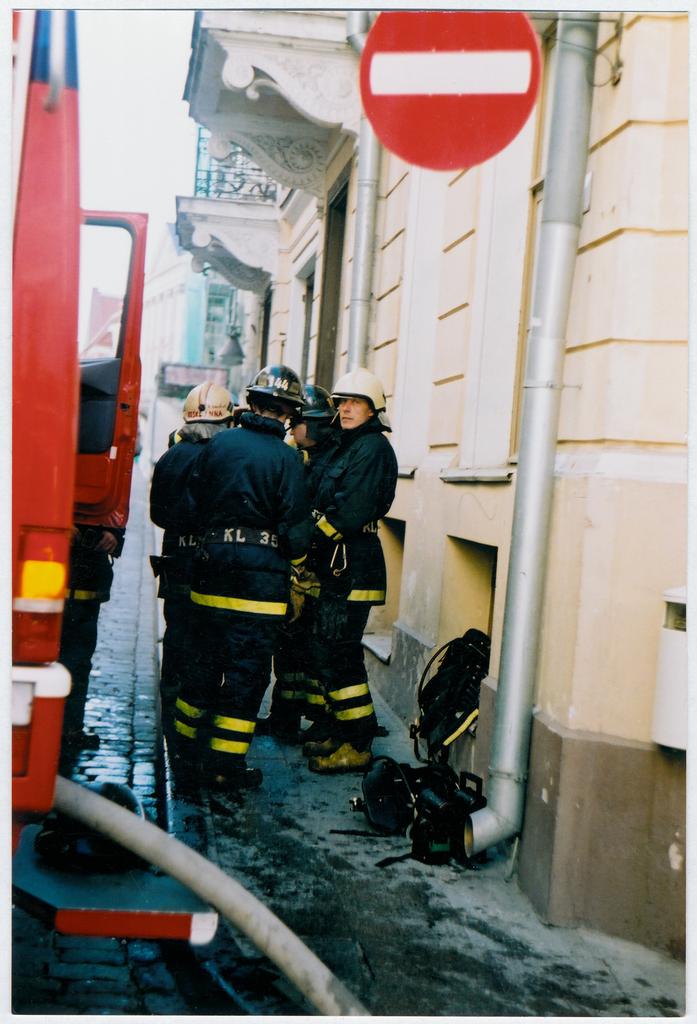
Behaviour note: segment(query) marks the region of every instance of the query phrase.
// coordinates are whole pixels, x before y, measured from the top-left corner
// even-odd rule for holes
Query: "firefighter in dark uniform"
[[[397,479],[397,458],[384,433],[390,429],[385,413],[386,401],[380,380],[368,370],[361,367],[341,377],[331,395],[338,407],[341,429],[340,442],[329,464],[324,468],[313,498],[315,525],[308,567],[319,579],[319,598],[314,598],[309,590],[307,603],[312,639],[312,668],[322,686],[329,714],[330,736],[324,740],[308,741],[302,749],[310,757],[309,768],[316,772],[363,770],[371,763],[371,743],[378,728],[364,662],[362,639],[371,606],[386,603],[386,566],[378,534],[378,520],[386,515],[394,498]]]
[[[81,749],[97,749],[100,744],[99,735],[83,731],[84,715],[93,656],[97,645],[98,621],[101,604],[109,600],[113,576],[113,560],[121,555],[125,536],[125,528],[98,526],[76,523],[71,547],[69,584],[64,605],[59,660],[71,673],[71,690],[65,705],[62,746],[68,752]]]
[[[245,758],[253,738],[259,706],[270,679],[271,662],[279,628],[287,612],[291,571],[301,575],[312,525],[302,462],[298,452],[285,443],[285,423],[302,402],[302,386],[296,374],[285,365],[261,369],[247,390],[249,410],[241,414],[239,428],[223,432],[208,443],[194,467],[189,482],[195,524],[201,539],[194,561],[190,596],[197,610],[198,655],[181,686],[175,707],[175,726],[181,756],[204,754],[204,766],[209,782],[235,789],[257,787],[263,781],[260,770],[246,766]]]
[[[300,732],[301,718],[322,721],[326,702],[320,684],[309,669],[308,632],[308,616],[303,614],[305,595],[312,585],[299,586],[297,581],[291,592],[292,605],[279,633],[279,638],[273,661],[275,680],[269,717],[260,721],[261,730],[289,742],[301,742],[314,737],[312,731]],[[329,392],[316,384],[304,384],[304,405],[290,420],[290,432],[294,443],[303,454],[309,498],[311,503],[326,466],[337,450],[341,432],[337,422],[337,411]]]
[[[162,598],[165,627],[163,641],[160,686],[161,699],[167,712],[178,691],[182,677],[188,673],[197,638],[191,628],[192,610],[190,595],[190,578],[198,537],[187,528],[193,516],[186,507],[186,484],[193,465],[207,442],[217,433],[231,426],[234,409],[230,392],[222,386],[206,381],[192,389],[185,400],[183,408],[184,425],[170,435],[170,446],[154,466],[150,495],[150,514],[153,522],[164,529],[161,556],[150,557],[158,583],[158,597]]]

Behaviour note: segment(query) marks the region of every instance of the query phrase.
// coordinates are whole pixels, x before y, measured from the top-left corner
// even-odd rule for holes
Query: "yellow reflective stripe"
[[[246,754],[250,746],[249,742],[232,741],[224,740],[212,737],[209,742],[210,749],[236,754]]]
[[[234,718],[218,715],[213,717],[213,725],[225,729],[238,732],[251,733],[255,732],[255,722],[251,721]]]
[[[294,700],[303,699],[305,694],[303,690],[282,689],[280,692],[280,696],[284,699],[289,701]]]
[[[195,739],[197,735],[197,729],[189,726],[175,719],[175,729],[177,732],[193,739]]]
[[[102,592],[75,589],[75,590],[66,590],[66,597],[78,600],[93,600],[98,598]]]
[[[326,702],[325,698],[323,695],[310,692],[306,692],[306,699],[308,703],[313,704],[325,704]]]
[[[334,717],[341,720],[349,720],[368,716],[373,713],[374,710],[372,702],[370,704],[359,707],[336,712],[334,713]]]
[[[385,590],[364,590],[354,589],[349,594],[347,600],[356,602],[379,601],[385,601]]]
[[[326,536],[333,540],[338,540],[342,538],[342,534],[334,528],[324,515],[317,521],[316,525]]]
[[[175,701],[175,707],[183,712],[190,717],[194,718],[198,718],[205,714],[203,710],[189,704],[179,697]]]
[[[475,709],[458,728],[458,729],[442,742],[442,746],[447,746],[452,743],[455,739],[468,729],[473,722],[478,718],[479,710]]]
[[[306,561],[307,555],[305,554],[295,559],[291,559],[291,565],[296,566],[301,564]]]
[[[369,688],[367,683],[362,684],[357,684],[334,691],[329,691],[329,696],[335,700],[343,700],[369,693]]]
[[[201,594],[192,590],[191,598],[194,603],[205,606],[223,608],[229,610],[271,615],[284,616],[287,610],[287,602],[258,601],[240,598]]]

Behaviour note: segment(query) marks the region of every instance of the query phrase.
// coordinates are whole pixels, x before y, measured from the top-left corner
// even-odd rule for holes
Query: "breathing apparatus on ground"
[[[470,867],[475,865],[466,855],[464,837],[468,816],[487,805],[481,777],[463,770],[458,774],[448,763],[450,748],[455,739],[476,727],[480,687],[489,667],[490,639],[479,630],[470,629],[461,638],[456,638],[437,650],[424,669],[417,688],[419,715],[409,731],[420,766],[414,766],[383,756],[376,757],[362,781],[362,796],[351,800],[351,810],[363,811],[373,829],[381,835],[409,835],[412,849],[407,853],[382,859],[377,866],[383,867],[409,857],[430,864],[441,864],[453,859]],[[439,666],[431,678],[428,673],[440,655]],[[422,742],[426,747],[426,756],[420,751]]]

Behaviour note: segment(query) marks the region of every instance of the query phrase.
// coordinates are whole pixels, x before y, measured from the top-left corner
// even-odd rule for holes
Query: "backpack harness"
[[[351,799],[351,810],[364,812],[373,832],[359,832],[355,830],[331,830],[350,834],[373,835],[410,835],[412,849],[404,854],[385,858],[376,864],[381,867],[409,858],[432,864],[443,864],[454,858],[467,867],[476,867],[465,852],[465,830],[468,816],[487,804],[482,792],[482,778],[465,770],[458,774],[448,763],[449,748],[457,737],[475,728],[479,712],[480,685],[489,668],[490,639],[479,630],[470,629],[461,637],[451,640],[436,651],[425,667],[417,687],[418,718],[409,728],[419,766],[413,766],[382,755],[376,758],[362,780],[362,796]],[[431,667],[439,656],[441,660],[433,677],[428,678]],[[422,743],[427,755],[422,755]]]

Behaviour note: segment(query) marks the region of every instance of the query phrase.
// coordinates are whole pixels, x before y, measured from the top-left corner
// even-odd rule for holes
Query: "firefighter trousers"
[[[191,665],[196,656],[198,640],[193,624],[193,606],[190,598],[187,594],[164,598],[163,611],[166,626],[163,639],[160,686],[163,699],[177,694],[185,679],[190,675]]]
[[[310,662],[312,673],[319,681],[330,718],[329,727],[333,737],[348,742],[358,750],[367,749],[376,733],[377,724],[365,666],[362,639],[371,606],[365,602],[350,602],[343,596],[325,594],[316,599],[307,599],[306,606],[310,617],[311,653]]]
[[[197,653],[181,683],[175,706],[175,728],[179,752],[186,756],[204,755],[212,772],[225,774],[226,770],[242,767],[255,730],[259,707],[270,680],[272,656],[277,639],[280,620],[212,608],[195,608],[192,622],[197,640]]]
[[[85,600],[74,598],[67,598],[64,607],[60,649],[58,660],[67,668],[71,675],[71,689],[65,704],[63,731],[64,735],[82,732],[93,656],[96,648],[98,635],[98,620],[101,603],[97,600]]]
[[[311,672],[311,652],[310,617],[303,608],[301,615],[293,623],[285,620],[279,630],[278,639],[273,658],[274,682],[270,714],[276,721],[298,728],[302,716],[312,720],[322,716],[326,706],[325,698],[318,681]]]

